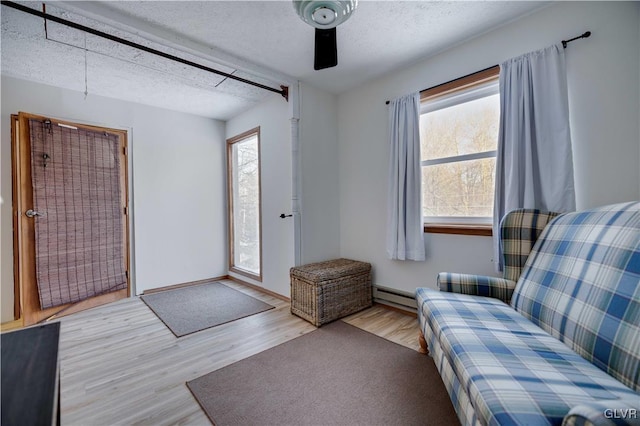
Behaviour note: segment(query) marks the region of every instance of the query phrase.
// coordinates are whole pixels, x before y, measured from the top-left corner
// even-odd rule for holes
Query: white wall
[[[0,224],[2,322],[12,320],[13,292],[10,133],[10,114],[22,111],[79,122],[129,130],[130,181],[132,202],[133,258],[135,267],[132,276],[137,295],[147,289],[225,275],[227,262],[226,239],[226,202],[224,172],[224,123],[212,119],[91,95],[85,100],[81,93],[2,76],[1,152],[0,170],[1,190]]]
[[[302,85],[300,99],[300,160],[301,182],[301,259],[303,264],[327,260],[340,257],[340,180],[338,134],[337,96],[308,85]]]
[[[337,96],[304,84],[300,88],[299,150],[301,195],[300,206],[301,228],[301,263],[305,264],[340,257],[339,224],[339,183],[337,121]],[[261,151],[263,259],[263,282],[259,283],[233,273],[231,275],[286,296],[290,296],[289,270],[294,264],[293,218],[279,219],[279,213],[291,213],[292,180],[291,151],[291,109],[280,97],[257,106],[227,122],[226,134],[229,138],[258,126],[261,126]]]
[[[260,135],[262,222],[262,255],[263,279],[261,283],[230,272],[230,275],[289,297],[289,270],[294,264],[294,235],[293,230],[294,222],[292,218],[279,218],[280,213],[291,214],[292,183],[291,140],[291,130],[289,107],[286,101],[278,95],[226,122],[226,139],[260,126]]]
[[[385,252],[385,238],[387,171],[387,115],[386,100],[429,87],[482,69],[527,52],[539,49],[590,30],[591,38],[572,42],[566,50],[574,157],[577,205],[579,209],[640,198],[640,173],[637,161],[640,155],[639,106],[640,80],[639,35],[639,4],[635,2],[560,2],[425,60],[411,67],[397,71],[339,96],[338,103],[339,166],[340,180],[340,255],[369,261],[373,264],[375,284],[411,292],[418,286],[434,287],[437,273],[444,270],[494,275],[490,237],[478,237],[426,234],[427,262],[404,262],[387,260]]]

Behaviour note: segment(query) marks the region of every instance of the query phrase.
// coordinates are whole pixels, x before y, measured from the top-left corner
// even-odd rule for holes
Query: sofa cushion
[[[562,343],[531,323],[507,305],[497,299],[441,292],[419,287],[416,292],[420,318],[430,328],[466,392],[481,424],[559,424],[573,406],[592,403],[597,400],[616,399],[624,397],[637,398],[637,394],[585,360]]]
[[[633,389],[640,390],[640,202],[615,205],[559,216],[546,227],[531,252],[514,291],[511,304],[518,312],[577,352],[587,360]]]

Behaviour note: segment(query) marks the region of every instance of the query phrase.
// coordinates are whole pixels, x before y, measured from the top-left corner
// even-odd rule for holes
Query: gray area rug
[[[141,296],[141,298],[147,305],[177,337],[186,335],[208,328],[229,322],[275,308],[270,305],[217,282],[210,283],[159,292]]]
[[[337,321],[297,338],[188,382],[187,385],[212,422],[217,426],[234,425],[455,425],[459,422],[432,358],[369,333],[341,321]]]

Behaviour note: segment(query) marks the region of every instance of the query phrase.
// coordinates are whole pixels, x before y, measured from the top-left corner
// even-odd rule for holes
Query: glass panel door
[[[228,190],[229,196],[230,270],[260,281],[262,277],[261,264],[261,210],[259,127],[228,140]]]

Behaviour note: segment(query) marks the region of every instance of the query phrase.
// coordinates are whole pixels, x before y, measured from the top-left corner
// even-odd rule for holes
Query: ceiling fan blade
[[[338,62],[337,55],[337,50],[336,27],[328,29],[315,29],[315,46],[314,69],[317,70],[328,68],[336,66]]]

